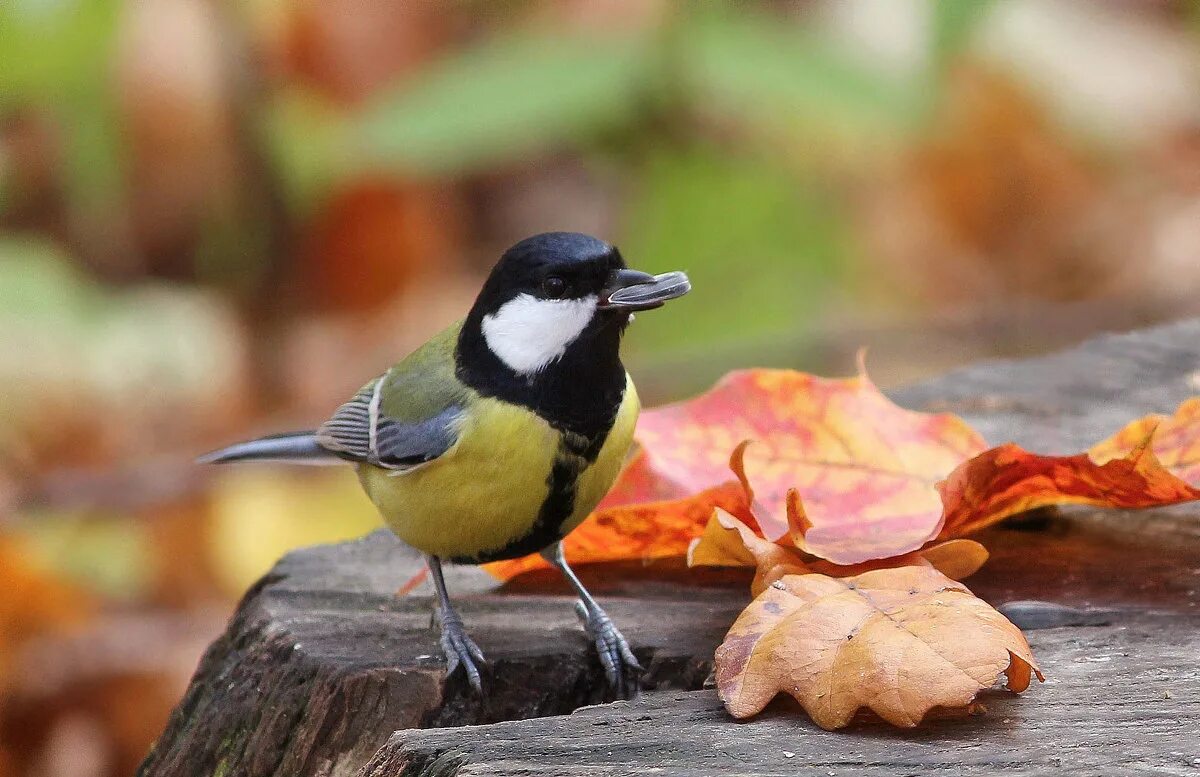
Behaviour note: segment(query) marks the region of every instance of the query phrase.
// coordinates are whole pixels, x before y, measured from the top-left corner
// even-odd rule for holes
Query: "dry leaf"
[[[929,566],[952,579],[961,580],[974,574],[985,564],[990,555],[983,545],[972,540],[962,539],[953,539],[933,544],[921,550],[886,559],[876,559],[853,565],[838,565],[820,558],[808,564],[810,571],[835,577],[849,577],[875,570],[914,565]]]
[[[879,446],[844,446],[862,460],[843,459],[839,467],[858,471],[857,492],[840,501],[845,512],[834,517],[826,512],[839,502],[828,484],[836,475],[821,480],[818,465],[800,462],[795,486],[783,491],[786,534],[776,537],[768,532],[781,524],[776,515],[780,478],[767,476],[767,494],[764,498],[757,471],[741,457],[752,458],[759,445],[735,447],[729,466],[746,488],[758,525],[767,528],[766,536],[844,567],[903,556],[934,537],[945,539],[962,536],[1031,509],[1057,504],[1085,504],[1126,509],[1169,505],[1200,498],[1200,489],[1184,481],[1189,478],[1200,483],[1200,397],[1184,402],[1172,417],[1148,416],[1134,422],[1087,453],[1073,456],[1041,456],[1009,444],[985,450],[955,465],[941,483],[913,471],[904,483],[898,467],[888,471],[875,458],[886,454]],[[750,560],[731,537],[722,537],[710,520],[706,540],[691,551],[695,563],[718,564]],[[890,406],[900,413],[862,377],[841,383],[860,381],[859,393]],[[951,416],[942,430],[967,427]],[[925,441],[942,453],[944,437]],[[901,459],[909,464],[919,456]],[[929,452],[918,443],[914,450]]]
[[[811,571],[808,558],[793,549],[765,539],[738,518],[719,508],[715,510],[703,533],[688,549],[688,566],[756,566],[756,573],[751,585],[751,592],[755,596],[777,579],[787,574],[803,574]]]
[[[569,536],[563,545],[569,561],[584,562],[682,555],[708,522],[714,507],[720,506],[772,538],[789,537],[806,551],[845,565],[895,556],[920,548],[937,533],[942,507],[934,484],[964,459],[985,447],[983,439],[956,416],[918,413],[898,407],[880,393],[864,372],[847,379],[825,379],[789,370],[749,370],[729,374],[709,392],[693,400],[643,412],[638,427],[639,449],[595,514]],[[489,572],[503,579],[546,565],[539,556],[487,565]],[[730,468],[741,481],[741,488],[728,482]]]
[[[956,416],[924,414],[900,408],[885,397],[863,372],[849,379],[824,379],[788,370],[753,370],[730,373],[706,394],[689,401],[646,412],[637,430],[649,471],[684,494],[712,486],[728,478],[727,454],[746,439],[756,443],[745,451],[745,468],[763,511],[755,514],[766,538],[777,539],[790,532],[797,547],[843,565],[894,556],[917,549],[937,534],[943,510],[935,485],[964,460],[986,449],[984,439]],[[784,521],[789,501],[792,507],[792,526]]]
[[[840,568],[862,569],[916,562],[913,554],[932,540],[955,538],[1032,508],[1054,504],[1081,503],[1125,508],[1164,505],[1197,498],[1200,493],[1159,463],[1147,446],[1161,454],[1178,475],[1200,480],[1200,398],[1186,402],[1172,418],[1150,416],[1133,423],[1086,455],[1067,457],[1036,456],[1010,444],[987,450],[984,440],[956,416],[915,413],[892,404],[863,374],[835,381],[781,369],[732,372],[701,398],[644,412],[638,431],[641,448],[599,510],[566,540],[567,558],[579,562],[672,556],[688,550],[693,564],[759,566],[762,580],[778,579],[769,568],[824,559]],[[963,545],[924,559],[959,577],[977,569],[987,555],[980,545]],[[766,544],[756,552],[734,529],[711,517],[715,506],[724,507]],[[491,572],[505,579],[545,563],[537,556],[490,566]],[[783,553],[770,545],[798,548],[799,556]],[[741,484],[727,482],[731,470]]]
[[[759,713],[776,694],[784,691],[795,697],[817,724],[829,730],[846,726],[860,708],[868,708],[896,726],[915,727],[933,707],[964,707],[1005,672],[1009,690],[1020,692],[1028,686],[1032,672],[1043,678],[1019,629],[960,584],[926,565],[875,570],[844,579],[818,574],[788,574],[768,587],[738,618],[715,655],[718,693],[729,712],[740,719]]]
[[[770,585],[785,575],[815,573],[837,577],[847,577],[878,569],[910,565],[928,565],[956,581],[976,573],[989,558],[988,551],[978,542],[962,539],[953,539],[932,545],[921,550],[886,559],[878,559],[851,565],[841,565],[803,554],[795,549],[764,539],[736,517],[718,508],[714,512],[702,535],[692,543],[688,553],[688,566],[757,566],[756,574],[751,585],[751,594],[757,596]]]
[[[962,539],[952,539],[947,541],[935,544],[919,551],[918,555],[941,573],[954,580],[961,580],[974,574],[988,561],[989,553],[985,547],[978,542]]]
[[[638,558],[647,559],[684,556],[689,544],[702,529],[716,506],[740,514],[746,514],[743,491],[740,485],[731,482],[701,492],[693,496],[681,499],[603,508],[592,515],[563,541],[564,554],[571,562],[586,563]],[[483,566],[490,573],[504,581],[530,570],[549,566],[540,555],[534,554],[522,558],[491,563]]]
[[[945,506],[945,519],[939,537],[962,536],[996,523],[1007,517],[1039,507],[1064,504],[1083,504],[1124,509],[1171,505],[1200,498],[1200,490],[1189,485],[1162,466],[1146,441],[1126,457],[1098,463],[1087,454],[1058,457],[1034,455],[1011,443],[990,450],[963,464],[939,487]]]
[[[1172,416],[1149,415],[1132,422],[1111,437],[1092,447],[1088,453],[1090,458],[1101,464],[1117,458],[1124,458],[1143,446],[1148,438],[1151,442],[1150,448],[1161,465],[1177,477],[1194,486],[1200,487],[1200,397],[1194,397],[1183,402]]]

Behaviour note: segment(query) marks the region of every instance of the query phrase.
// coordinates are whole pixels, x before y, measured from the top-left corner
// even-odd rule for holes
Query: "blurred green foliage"
[[[114,39],[115,24],[121,5],[110,0],[64,0],[60,2],[19,1],[0,4],[0,111],[11,109],[14,105],[31,101],[59,105],[84,97],[107,79]]]
[[[730,13],[728,6],[693,6],[652,36],[643,32],[602,35],[522,32],[490,40],[429,66],[413,83],[383,97],[358,120],[364,143],[363,154],[369,165],[384,164],[404,174],[428,172],[461,173],[522,159],[530,153],[568,146],[588,148],[606,130],[641,122],[639,136],[656,133],[664,121],[646,109],[657,104],[680,115],[664,117],[686,125],[689,111],[710,114],[752,130],[757,124],[788,130],[804,129],[826,138],[871,134],[912,126],[921,115],[928,95],[919,86],[865,67],[839,49],[795,25],[783,25],[754,13]],[[650,139],[670,144],[668,136]]]
[[[784,168],[759,159],[732,156],[710,146],[700,145],[674,153],[657,152],[638,173],[638,182],[629,202],[621,249],[630,263],[659,271],[678,267],[687,270],[697,292],[678,302],[671,315],[640,316],[634,343],[651,351],[673,349],[683,358],[773,333],[798,331],[809,321],[812,309],[830,289],[834,274],[853,249],[848,222],[813,182],[803,182]]]
[[[0,461],[36,441],[60,436],[65,443],[82,448],[110,426],[112,436],[136,436],[140,432],[166,438],[184,433],[187,424],[181,420],[166,424],[180,407],[200,408],[218,403],[213,386],[230,386],[236,378],[241,350],[229,310],[191,291],[166,284],[147,284],[126,291],[102,288],[74,265],[63,251],[48,240],[0,236],[0,367]]]
[[[839,48],[796,25],[784,25],[753,13],[735,15],[710,11],[687,23],[677,34],[679,53],[676,71],[691,103],[710,114],[717,113],[728,123],[788,132],[791,144],[802,138],[816,138],[825,143],[860,143],[886,133],[896,133],[914,127],[927,106],[927,93],[917,84],[879,70],[871,69]]]
[[[647,316],[634,342],[652,351],[698,349],[707,344],[801,332],[828,294],[830,283],[855,256],[850,225],[802,159],[814,147],[902,142],[928,113],[936,80],[914,81],[872,69],[797,25],[783,25],[768,15],[720,4],[684,6],[655,34],[562,35],[560,31],[525,31],[492,39],[427,67],[412,83],[384,96],[354,121],[360,167],[392,169],[402,175],[459,174],[522,161],[534,153],[566,148],[588,155],[628,183],[620,233],[612,236],[633,262],[660,269],[683,267],[693,274],[696,291],[675,316]],[[937,45],[947,50],[961,43],[981,11],[944,13]],[[730,154],[717,133],[729,131],[759,144],[758,154]]]
[[[146,594],[153,568],[154,550],[144,530],[126,514],[98,515],[92,509],[56,513],[35,512],[27,516],[15,534],[33,553],[39,563],[60,573],[64,578],[84,585],[107,598],[118,601],[130,601]]]
[[[928,71],[899,75],[872,65],[801,24],[783,23],[770,7],[724,4],[677,4],[661,24],[597,33],[536,24],[502,27],[430,63],[362,108],[337,105],[300,81],[281,80],[260,91],[249,121],[263,133],[270,186],[282,196],[292,225],[302,223],[332,190],[363,175],[445,179],[522,164],[567,150],[623,188],[619,230],[610,237],[636,262],[656,268],[686,267],[697,281],[687,315],[647,316],[634,343],[651,352],[694,349],[699,344],[803,332],[858,254],[848,219],[833,203],[845,200],[828,174],[829,158],[869,160],[871,147],[907,142],[929,114],[945,69],[993,4],[990,0],[933,4]],[[0,117],[31,106],[51,113],[66,135],[69,196],[87,213],[99,213],[123,186],[122,151],[110,80],[121,5],[117,0],[20,1],[0,5]],[[269,232],[276,220],[258,203],[237,205],[259,189],[238,192],[228,210],[211,213],[191,257],[197,277],[240,294],[265,282],[272,252],[287,246]],[[249,24],[252,10],[237,17]]]
[[[359,140],[352,137],[345,118],[338,109],[302,88],[286,87],[272,97],[262,118],[272,164],[277,172],[290,208],[301,217],[308,215],[324,193],[338,181],[349,177],[354,169]]]
[[[102,291],[87,283],[65,254],[48,241],[40,238],[15,236],[0,239],[0,263],[4,268],[4,281],[0,286],[0,308],[11,321],[38,330],[47,327],[51,329],[78,324],[86,326],[95,319],[102,308]]]
[[[120,4],[111,0],[73,0],[49,1],[17,0],[0,4],[0,121],[23,107],[49,113],[62,133],[67,158],[63,167],[68,196],[81,212],[94,212],[103,208],[106,202],[122,185],[122,154],[119,125],[111,88],[112,62]]]
[[[240,189],[226,209],[210,212],[191,258],[196,277],[244,298],[270,278],[272,253],[289,246],[277,238],[280,222],[253,199],[267,187],[283,198],[288,224],[303,224],[332,191],[365,175],[444,179],[521,165],[566,150],[622,188],[617,234],[604,236],[621,245],[633,262],[657,269],[684,267],[694,275],[696,291],[676,316],[646,316],[633,343],[636,354],[686,353],[707,344],[802,334],[857,256],[852,226],[834,203],[845,200],[829,175],[831,160],[863,165],[877,146],[903,144],[921,126],[937,96],[941,73],[991,6],[990,0],[934,4],[929,71],[900,75],[878,68],[801,24],[783,23],[770,8],[727,4],[678,4],[660,24],[594,33],[538,24],[502,27],[427,64],[362,107],[338,105],[302,81],[284,79],[258,91],[248,119],[262,135],[269,183]],[[21,1],[0,5],[0,117],[30,106],[49,111],[66,135],[69,198],[94,220],[123,187],[122,150],[110,80],[121,4],[115,0]]]
[[[597,38],[591,35],[575,35],[522,33],[473,47],[431,67],[413,86],[386,98],[362,118],[360,125],[368,164],[384,163],[407,174],[435,171],[460,172],[517,159],[527,153],[594,138],[598,132],[635,119],[636,100],[651,60],[650,41],[643,36]]]

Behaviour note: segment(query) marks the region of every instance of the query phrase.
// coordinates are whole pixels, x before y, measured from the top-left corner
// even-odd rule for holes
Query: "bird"
[[[317,429],[273,435],[231,445],[200,457],[202,463],[265,461],[317,464],[340,463],[352,465],[366,494],[395,536],[423,554],[435,590],[447,678],[461,668],[475,694],[483,695],[484,654],[468,634],[448,592],[442,564],[480,564],[538,553],[560,571],[579,597],[575,609],[598,654],[608,684],[621,698],[634,691],[642,669],[624,636],[567,563],[561,541],[591,513],[614,483],[631,447],[640,406],[637,391],[620,358],[620,342],[635,313],[656,308],[692,290],[687,274],[677,271],[654,275],[628,268],[618,248],[595,237],[573,232],[548,232],[523,239],[502,253],[464,319],[454,323],[365,385]]]

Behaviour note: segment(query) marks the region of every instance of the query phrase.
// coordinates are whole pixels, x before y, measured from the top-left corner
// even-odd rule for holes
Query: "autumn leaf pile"
[[[700,398],[644,412],[638,427],[639,449],[600,508],[563,543],[569,558],[580,562],[686,556],[690,565],[753,566],[752,601],[734,623],[715,656],[717,689],[728,711],[739,719],[757,714],[779,692],[793,695],[815,722],[828,729],[844,727],[863,708],[898,726],[916,726],[932,708],[964,708],[1002,676],[1009,691],[1022,692],[1040,671],[1022,631],[959,582],[987,562],[987,549],[964,536],[1036,507],[1069,503],[1134,509],[1200,499],[1200,397],[1185,402],[1172,417],[1147,416],[1077,456],[1042,456],[1008,443],[993,447],[956,415],[913,412],[896,406],[879,391],[861,369],[855,378],[825,379],[783,369],[732,372]],[[538,556],[489,565],[504,580],[545,563]]]

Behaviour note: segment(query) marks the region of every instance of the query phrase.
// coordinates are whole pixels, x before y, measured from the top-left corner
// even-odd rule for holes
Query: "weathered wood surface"
[[[363,777],[515,776],[586,775],[593,777],[651,773],[678,777],[712,775],[835,775],[1132,774],[1200,774],[1200,540],[1174,518],[1159,514],[1153,539],[1117,527],[1111,515],[1082,514],[1054,521],[1048,531],[995,530],[981,538],[996,551],[986,569],[969,582],[974,591],[994,603],[1036,597],[1074,605],[1099,605],[1110,611],[1107,625],[1053,628],[1027,632],[1032,646],[1049,680],[1019,696],[995,691],[980,698],[986,710],[974,717],[937,719],[913,731],[899,731],[866,716],[846,732],[821,731],[791,702],[778,701],[756,720],[736,724],[727,716],[712,690],[650,693],[635,702],[588,707],[568,716],[474,727],[398,732],[363,771]]]
[[[700,690],[715,646],[748,597],[742,573],[685,574],[671,565],[619,565],[583,572],[627,635],[658,688],[634,704],[610,704],[562,715],[603,698],[602,678],[558,580],[536,574],[494,593],[477,570],[460,569],[450,582],[468,626],[495,666],[487,702],[479,704],[459,681],[445,685],[427,596],[394,599],[392,593],[419,561],[382,532],[355,543],[292,553],[246,597],[224,636],[209,649],[187,694],[142,768],[142,775],[321,775],[362,774],[639,774],[653,768],[668,774],[917,774],[939,767],[945,774],[1041,773],[1056,766],[1081,774],[1200,773],[1200,585],[1200,508],[1142,513],[1071,511],[1050,517],[1038,531],[997,529],[983,537],[994,559],[969,585],[987,600],[1040,599],[1116,609],[1110,625],[1033,631],[1030,639],[1050,681],[1021,697],[989,696],[984,719],[948,720],[908,733],[865,721],[851,733],[827,733],[780,707],[750,724],[734,724],[721,712],[712,691]],[[925,409],[948,409],[965,416],[995,442],[1012,439],[1034,450],[1057,453],[1080,451],[1139,414],[1168,411],[1199,390],[1200,321],[1101,340],[1042,360],[980,365],[895,394],[903,405]],[[483,727],[391,732],[400,729],[506,721]]]
[[[1119,627],[1033,631],[1032,645],[1053,676],[1028,699],[1000,693],[983,696],[984,715],[946,720],[904,732],[868,720],[837,734],[818,730],[791,701],[778,700],[751,723],[732,723],[712,691],[649,694],[634,702],[585,708],[571,715],[532,721],[514,721],[483,727],[399,732],[363,772],[368,777],[443,777],[447,775],[586,775],[590,777],[641,774],[687,777],[711,775],[844,775],[854,777],[942,774],[1071,775],[1196,774],[1200,769],[1200,676],[1196,665],[1200,636],[1195,628],[1163,631],[1152,621],[1134,617]]]
[[[143,775],[317,775],[354,773],[397,728],[450,725],[559,714],[604,699],[605,682],[580,628],[565,589],[555,595],[463,593],[487,583],[459,569],[448,582],[466,622],[492,664],[486,701],[479,702],[461,680],[443,684],[444,665],[428,596],[393,597],[396,588],[420,561],[383,531],[357,542],[316,548],[289,555],[247,595],[226,632],[205,654],[192,684],[142,768]],[[606,599],[609,613],[625,627],[652,680],[698,687],[707,674],[707,656],[745,600],[745,584],[714,589],[701,595],[679,584],[657,583],[657,599]]]

